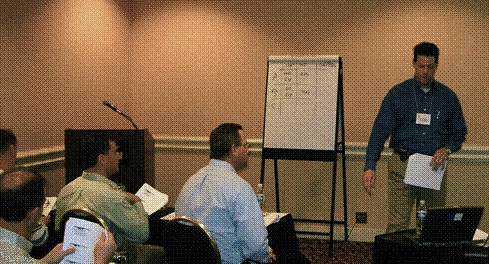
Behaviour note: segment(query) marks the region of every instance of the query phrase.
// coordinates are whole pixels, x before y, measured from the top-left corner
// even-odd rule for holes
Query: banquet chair
[[[102,218],[101,218],[96,214],[90,210],[86,208],[74,208],[76,209],[71,209],[66,212],[62,217],[60,223],[60,230],[59,234],[63,237],[66,223],[70,218],[76,218],[85,220],[96,223],[101,226],[105,229],[108,230],[107,226]]]
[[[163,232],[163,245],[166,257],[169,263],[194,263],[196,264],[201,263],[210,264],[214,263],[219,264],[221,263],[221,257],[216,243],[210,232],[206,229],[204,225],[191,218],[184,216],[174,218],[167,223]]]

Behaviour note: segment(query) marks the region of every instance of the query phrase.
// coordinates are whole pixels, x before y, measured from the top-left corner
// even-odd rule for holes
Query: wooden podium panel
[[[145,183],[155,187],[155,143],[154,139],[147,129],[135,130],[73,130],[67,129],[65,132],[65,166],[66,184],[78,177],[82,174],[83,169],[79,162],[79,141],[88,135],[106,134],[109,137],[114,139],[122,152],[124,157],[120,160],[119,171],[108,178],[115,182],[120,183],[125,185],[128,192],[135,193]]]

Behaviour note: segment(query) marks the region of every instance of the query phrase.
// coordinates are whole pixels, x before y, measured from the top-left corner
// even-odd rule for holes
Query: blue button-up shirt
[[[210,231],[216,242],[222,259],[222,263],[234,263],[239,264],[248,259],[261,263],[267,263],[269,257],[267,233],[262,214],[254,192],[250,185],[236,173],[233,167],[226,161],[211,159],[210,163],[190,178],[183,187],[175,203],[175,215],[180,216],[187,216],[196,220],[201,223]]]
[[[460,103],[455,93],[441,82],[433,81],[431,88],[428,92],[423,91],[413,77],[393,87],[388,93],[383,101],[373,126],[366,153],[366,160],[365,169],[375,170],[375,166],[386,139],[390,135],[389,147],[395,149],[403,149],[411,153],[420,153],[432,156],[436,150],[442,147],[446,147],[452,151],[458,150],[465,139],[467,130]],[[430,115],[430,125],[416,124],[417,113]]]

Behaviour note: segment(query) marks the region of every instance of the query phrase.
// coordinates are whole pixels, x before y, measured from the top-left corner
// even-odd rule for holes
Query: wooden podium
[[[145,183],[155,187],[155,142],[152,136],[147,129],[135,130],[73,130],[67,129],[65,132],[65,166],[66,184],[80,176],[84,168],[80,165],[78,160],[79,154],[79,143],[85,136],[90,135],[105,134],[115,140],[123,154],[123,158],[120,161],[119,172],[111,175],[109,179],[125,185],[128,192],[135,193]]]

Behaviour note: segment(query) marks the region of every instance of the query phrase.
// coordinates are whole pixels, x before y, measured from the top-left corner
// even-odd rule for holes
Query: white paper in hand
[[[446,167],[443,170],[440,165],[437,171],[434,171],[430,165],[430,163],[432,156],[425,155],[417,153],[410,156],[409,158],[404,180],[404,183],[415,186],[437,190],[440,190],[441,184],[444,174]]]
[[[101,234],[106,230],[96,223],[81,219],[70,217],[66,223],[65,228],[63,244],[63,250],[65,250],[73,247],[75,248],[75,252],[65,257],[61,263],[94,263],[94,250],[95,244],[99,241]]]
[[[148,215],[152,214],[166,205],[168,201],[168,195],[162,193],[150,186],[149,184],[145,183],[136,193],[135,195],[141,199],[144,208]]]

